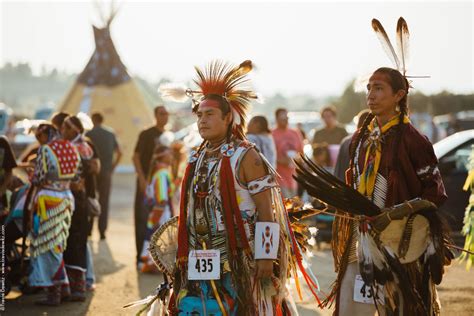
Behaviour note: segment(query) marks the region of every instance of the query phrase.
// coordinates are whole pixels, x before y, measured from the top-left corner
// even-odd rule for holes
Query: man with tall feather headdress
[[[328,174],[320,167],[305,159],[298,164],[297,179],[311,194],[337,210],[333,230],[332,246],[337,276],[332,292],[323,304],[331,305],[335,301],[335,315],[439,315],[440,311],[435,286],[441,282],[445,266],[451,262],[453,255],[449,249],[449,236],[436,209],[448,198],[437,166],[438,162],[431,143],[413,127],[408,116],[408,94],[410,86],[405,73],[408,28],[404,19],[400,18],[397,27],[397,36],[401,54],[397,56],[380,22],[374,19],[372,25],[398,69],[383,67],[376,70],[371,76],[367,85],[367,103],[370,113],[352,138],[350,149],[350,167],[346,172],[346,184]]]
[[[295,307],[288,304],[285,298],[287,293],[286,286],[287,277],[299,267],[314,294],[318,289],[317,282],[311,272],[305,270],[302,263],[302,252],[291,229],[289,219],[275,178],[276,173],[260,152],[245,137],[245,119],[251,100],[257,98],[255,93],[243,85],[248,81],[247,75],[252,69],[252,61],[246,61],[235,67],[215,60],[203,71],[197,67],[196,91],[169,87],[160,89],[164,97],[180,99],[186,95],[193,98],[193,111],[197,116],[199,132],[204,140],[199,149],[191,154],[183,181],[178,228],[178,247],[174,274],[169,276],[173,279],[173,292],[168,308],[171,314],[186,315],[289,315]]]

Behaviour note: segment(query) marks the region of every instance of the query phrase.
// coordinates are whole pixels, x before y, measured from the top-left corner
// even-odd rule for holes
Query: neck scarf
[[[368,126],[369,134],[368,142],[369,144],[366,153],[363,171],[360,177],[360,181],[358,191],[362,194],[368,197],[372,197],[375,185],[376,176],[380,165],[382,150],[382,136],[391,128],[399,124],[399,116],[395,115],[386,123],[380,128],[375,117]],[[404,115],[403,123],[409,123],[410,121],[408,117]]]

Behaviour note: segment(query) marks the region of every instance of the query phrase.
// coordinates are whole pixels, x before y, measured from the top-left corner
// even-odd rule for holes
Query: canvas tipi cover
[[[111,17],[104,28],[93,27],[96,48],[87,65],[59,107],[59,110],[72,114],[76,114],[80,112],[90,114],[97,111],[105,116],[104,125],[110,126],[115,132],[123,153],[121,164],[130,165],[134,147],[140,131],[153,123],[153,117],[151,109],[147,105],[134,80],[130,77],[115,48],[110,35],[110,29]]]

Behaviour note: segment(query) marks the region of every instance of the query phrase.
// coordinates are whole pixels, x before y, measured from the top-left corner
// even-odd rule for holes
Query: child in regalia
[[[140,265],[141,272],[148,273],[158,271],[149,253],[148,248],[151,236],[156,229],[169,219],[172,215],[172,199],[174,192],[174,185],[171,173],[172,153],[170,148],[166,146],[159,146],[154,150],[152,168],[149,176],[148,183],[145,194],[145,205],[147,205],[149,212],[147,223],[147,230],[141,257],[142,262]]]

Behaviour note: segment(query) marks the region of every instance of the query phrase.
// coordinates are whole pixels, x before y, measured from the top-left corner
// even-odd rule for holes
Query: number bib
[[[375,288],[372,287],[365,284],[361,276],[362,275],[356,275],[355,279],[354,288],[353,300],[356,302],[368,304],[374,304],[374,295],[377,295],[374,292]],[[383,286],[378,285],[378,293],[377,302],[383,305],[384,303]]]
[[[188,280],[216,280],[220,279],[220,250],[192,250],[189,252],[188,263]]]

